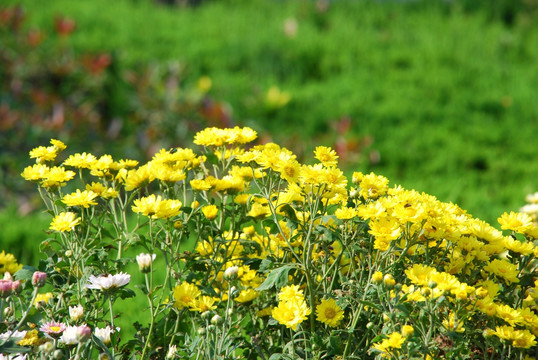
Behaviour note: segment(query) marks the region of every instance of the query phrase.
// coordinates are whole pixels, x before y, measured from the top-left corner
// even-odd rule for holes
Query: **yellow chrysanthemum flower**
[[[21,174],[21,175],[25,180],[30,181],[39,181],[44,179],[49,171],[49,167],[43,164],[34,164],[34,165],[26,167],[22,173]]]
[[[518,233],[524,233],[530,229],[533,225],[533,221],[532,217],[527,214],[523,213],[517,213],[512,211],[509,213],[505,213],[501,215],[498,219],[499,224],[501,225],[501,229],[514,231]]]
[[[89,208],[91,204],[96,206],[97,202],[93,200],[99,196],[92,191],[85,190],[81,192],[78,188],[75,193],[68,194],[63,197],[62,202],[69,206],[81,206],[87,208]]]
[[[18,263],[14,255],[9,253],[6,254],[4,250],[0,254],[0,275],[2,275],[7,272],[11,274],[13,274],[18,271],[22,269],[22,265]]]
[[[237,302],[242,303],[246,303],[251,301],[260,296],[259,292],[253,289],[249,288],[250,289],[245,289],[240,291],[240,293],[234,300]]]
[[[330,298],[331,299],[323,299],[320,304],[316,308],[317,320],[331,327],[335,327],[339,325],[344,316],[344,312],[336,303],[334,299]]]
[[[337,154],[332,148],[323,146],[317,146],[314,152],[315,154],[315,158],[319,160],[323,165],[328,167],[331,166],[337,166],[338,162],[338,156]]]
[[[71,155],[64,161],[63,165],[66,166],[71,166],[76,168],[83,169],[81,168],[91,169],[94,164],[97,160],[97,158],[93,155],[89,153],[84,152],[83,154],[78,153]]]
[[[518,283],[519,281],[518,277],[517,277],[519,273],[518,266],[509,262],[505,260],[495,259],[482,268],[486,271],[504,279],[508,283]]]
[[[182,285],[178,285],[174,288],[174,292],[173,294],[175,302],[174,301],[174,306],[179,309],[186,307],[192,307],[196,302],[197,298],[202,294],[196,285],[184,282],[180,284]]]
[[[55,160],[58,153],[58,149],[54,146],[50,146],[46,147],[44,146],[39,146],[39,147],[32,149],[29,154],[30,158],[34,158],[36,159],[36,163],[40,163],[47,162]]]
[[[202,212],[204,215],[208,220],[212,220],[215,219],[218,213],[218,209],[216,205],[209,205],[202,207]]]
[[[76,214],[72,212],[62,212],[53,218],[53,221],[51,222],[50,229],[60,232],[66,232],[71,231],[81,222],[81,218],[76,216]]]
[[[308,315],[310,315],[311,311],[306,304],[304,300],[299,301],[283,301],[279,302],[278,306],[272,310],[272,317],[276,320],[281,324],[295,331],[300,323],[307,319]]]

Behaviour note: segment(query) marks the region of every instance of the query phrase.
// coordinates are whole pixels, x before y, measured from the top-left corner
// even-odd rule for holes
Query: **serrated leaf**
[[[33,267],[26,265],[24,265],[22,269],[18,271],[13,275],[16,281],[17,280],[31,280],[35,271],[37,271],[37,269]]]
[[[258,287],[255,289],[258,291],[268,290],[274,286],[277,288],[279,288],[287,284],[288,280],[288,272],[295,267],[292,265],[284,265],[284,266],[274,269],[269,274],[264,282]]]

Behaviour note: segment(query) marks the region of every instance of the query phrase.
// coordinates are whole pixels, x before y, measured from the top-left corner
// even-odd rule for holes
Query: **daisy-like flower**
[[[34,164],[34,165],[26,167],[22,173],[21,174],[21,175],[25,180],[30,181],[39,181],[45,178],[49,170],[49,166],[42,164]]]
[[[202,294],[196,285],[184,282],[182,284],[175,287],[173,296],[175,301],[174,306],[179,309],[186,307],[190,307],[193,306],[197,298]]]
[[[280,323],[291,329],[295,331],[298,325],[304,321],[311,312],[310,307],[309,309],[304,300],[300,301],[283,301],[279,302],[278,306],[272,310],[272,317]]]
[[[65,195],[61,202],[65,203],[68,206],[80,206],[88,208],[92,205],[96,205],[95,199],[98,195],[92,191],[85,190],[81,192],[78,188],[75,193]]]
[[[130,281],[130,275],[126,273],[120,272],[119,274],[113,275],[110,274],[98,277],[91,275],[89,279],[89,284],[85,285],[89,289],[93,289],[105,291],[115,289],[127,285]]]
[[[20,264],[18,264],[17,260],[13,254],[8,253],[6,254],[3,250],[0,254],[0,275],[4,274],[4,273],[8,272],[11,274],[13,274],[18,271],[22,269],[23,266]]]
[[[198,298],[197,298],[192,305],[190,310],[192,311],[196,311],[202,313],[206,311],[212,310],[217,308],[217,306],[213,304],[215,303],[215,298],[214,298],[210,296],[202,296]]]
[[[44,333],[45,333],[46,336],[50,338],[55,339],[59,338],[66,329],[66,325],[62,323],[53,321],[51,321],[42,325],[39,330]]]
[[[304,295],[302,290],[300,290],[298,285],[290,285],[283,287],[279,292],[278,297],[279,301],[299,301],[304,300]]]
[[[84,168],[90,169],[97,160],[97,158],[93,155],[88,153],[88,154],[84,152],[83,154],[78,153],[70,156],[69,157],[68,159],[64,161],[63,165],[70,166],[81,169]]]
[[[331,327],[335,327],[339,325],[344,316],[344,312],[336,303],[334,299],[330,298],[331,299],[323,299],[320,304],[316,308],[317,320]]]
[[[76,214],[72,212],[63,212],[54,217],[54,218],[50,225],[49,229],[54,230],[60,232],[64,232],[71,231],[81,222],[81,218],[76,216]]]
[[[532,217],[527,214],[523,213],[517,213],[513,211],[509,213],[505,213],[498,218],[498,221],[502,229],[506,230],[510,230],[514,231],[518,233],[524,233],[528,230],[533,226],[533,221]]]
[[[65,186],[66,183],[75,177],[75,172],[66,169],[62,167],[51,167],[45,175],[45,177],[42,181],[40,185],[46,188],[53,188],[61,186]]]
[[[104,328],[95,328],[94,331],[95,336],[101,340],[105,345],[107,345],[111,343],[111,334],[115,332],[115,330],[109,326],[108,326]],[[119,328],[117,328],[116,331],[119,331]]]
[[[212,220],[215,219],[218,213],[218,209],[217,206],[213,205],[207,205],[202,208],[202,211],[204,215],[208,220]]]
[[[334,150],[329,147],[322,146],[318,146],[315,150],[315,158],[319,160],[323,165],[328,166],[337,166],[338,156]]]
[[[31,158],[35,158],[36,159],[36,163],[41,163],[45,162],[52,161],[56,158],[57,154],[57,149],[53,146],[46,147],[42,146],[39,146],[39,147],[32,149],[29,154]]]

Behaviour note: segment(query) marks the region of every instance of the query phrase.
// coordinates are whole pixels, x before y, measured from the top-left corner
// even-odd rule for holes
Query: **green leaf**
[[[5,354],[22,353],[26,353],[30,351],[32,349],[16,345],[13,340],[9,340],[4,344],[0,346],[0,354]]]
[[[287,284],[288,280],[288,274],[290,270],[294,268],[294,266],[289,264],[283,266],[279,268],[273,269],[269,274],[266,279],[256,290],[258,291],[267,290],[275,286],[277,289]]]
[[[37,271],[37,269],[33,267],[25,265],[24,265],[22,269],[18,271],[14,274],[14,278],[17,280],[31,280],[35,271]]]

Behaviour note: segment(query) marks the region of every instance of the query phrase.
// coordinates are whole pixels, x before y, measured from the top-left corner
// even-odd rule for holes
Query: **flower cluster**
[[[373,358],[438,359],[483,358],[523,359],[535,356],[538,331],[538,226],[530,213],[507,212],[499,217],[500,230],[470,215],[455,204],[442,202],[431,195],[390,185],[386,177],[372,173],[354,172],[350,181],[339,168],[337,152],[321,145],[314,150],[315,163],[302,165],[291,151],[272,143],[244,146],[257,138],[254,129],[236,127],[232,129],[207,128],[196,135],[194,142],[202,147],[200,155],[192,149],[162,149],[146,164],[83,153],[71,155],[60,165],[53,165],[59,151],[65,150],[56,140],[47,148],[37,148],[30,153],[37,163],[24,169],[22,176],[37,184],[52,218],[51,235],[41,246],[48,258],[39,269],[54,288],[47,293],[38,293],[38,285],[30,305],[38,312],[42,326],[35,344],[21,339],[18,344],[35,353],[47,350],[37,345],[49,338],[58,339],[57,349],[66,356],[100,354],[142,358],[308,358]],[[121,340],[115,326],[124,319],[113,306],[116,301],[148,309],[137,319],[121,323],[123,329],[134,323],[135,337]],[[87,338],[85,324],[101,341],[92,337],[76,348],[70,346]],[[66,194],[63,190],[77,185],[74,173],[78,172],[83,184]],[[19,293],[10,289],[4,298],[11,302]],[[128,272],[129,263],[139,264],[137,275]],[[21,268],[11,261],[3,261],[15,272]],[[19,310],[8,316],[13,319],[26,313]],[[17,331],[21,328],[7,327],[5,331]]]

